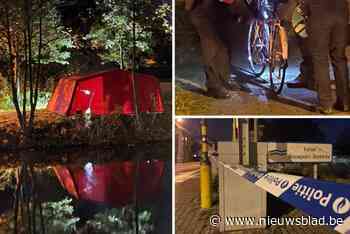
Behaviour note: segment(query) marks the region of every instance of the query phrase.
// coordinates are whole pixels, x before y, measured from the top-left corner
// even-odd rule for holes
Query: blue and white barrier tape
[[[266,191],[288,203],[314,217],[330,219],[330,218],[343,220],[343,224],[336,225],[328,224],[335,230],[344,234],[350,234],[350,184],[342,184],[331,182],[320,181],[304,177],[278,173],[268,172],[261,172],[256,170],[243,167],[229,167],[225,164],[225,168],[229,168],[237,174],[258,186]]]

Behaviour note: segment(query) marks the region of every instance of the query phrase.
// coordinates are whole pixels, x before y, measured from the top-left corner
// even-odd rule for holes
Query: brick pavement
[[[216,205],[211,209],[207,210],[203,210],[200,208],[199,179],[198,177],[187,180],[186,182],[176,184],[175,199],[176,204],[175,207],[175,222],[176,234],[197,234],[201,233],[210,234],[219,233],[216,228],[211,227],[208,221],[211,214],[216,214],[218,210],[218,205]]]

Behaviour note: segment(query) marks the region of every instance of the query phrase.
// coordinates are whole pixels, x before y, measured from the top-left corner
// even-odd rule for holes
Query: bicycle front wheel
[[[265,69],[267,62],[268,42],[268,38],[269,32],[268,26],[262,21],[253,19],[250,25],[248,37],[248,55],[249,65],[251,70],[255,76],[261,76]]]
[[[283,88],[287,66],[288,66],[287,60],[288,54],[288,45],[287,36],[285,31],[280,25],[276,25],[273,32],[270,36],[270,50],[269,67],[269,71],[270,83],[272,91],[277,94],[280,94]]]

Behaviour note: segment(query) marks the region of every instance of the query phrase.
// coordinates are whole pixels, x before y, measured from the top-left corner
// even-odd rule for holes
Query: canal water
[[[70,152],[76,159],[62,155],[53,157],[62,160],[53,162],[30,164],[34,169],[35,176],[31,175],[25,180],[27,184],[35,177],[37,185],[37,199],[42,205],[46,233],[171,233],[172,208],[172,163],[169,155],[151,155],[139,154],[134,157],[129,155],[125,157],[114,155],[115,151],[107,151],[91,153],[86,158],[86,152]],[[21,165],[8,165],[0,167],[0,234],[13,232],[14,224],[16,186],[19,176]],[[27,233],[26,218],[19,216],[19,233]],[[34,193],[30,186],[24,187],[19,192],[24,196]],[[42,233],[40,220],[38,216],[36,223],[38,225],[36,233]],[[21,207],[18,212],[20,216],[21,210],[26,208]],[[137,226],[139,231],[135,231]],[[30,207],[35,206],[31,203]]]

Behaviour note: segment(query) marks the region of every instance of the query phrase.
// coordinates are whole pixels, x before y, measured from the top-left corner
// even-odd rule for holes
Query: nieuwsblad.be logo
[[[305,200],[310,201],[317,201],[320,205],[324,207],[328,207],[331,206],[332,210],[337,214],[341,215],[345,214],[350,211],[350,202],[348,198],[344,197],[338,197],[331,203],[333,195],[332,193],[327,193],[323,191],[320,189],[318,189],[297,183],[296,183],[292,186],[291,190],[294,191],[294,194]]]

